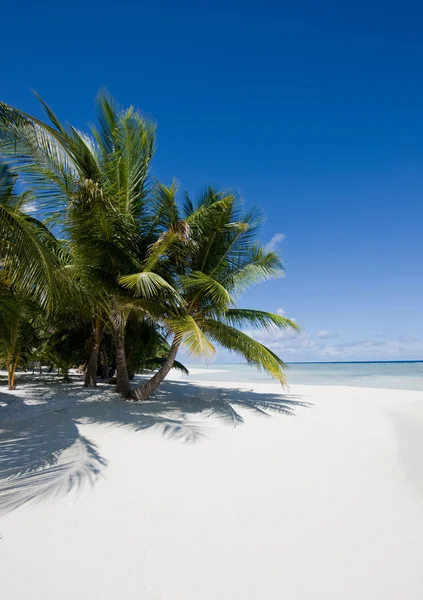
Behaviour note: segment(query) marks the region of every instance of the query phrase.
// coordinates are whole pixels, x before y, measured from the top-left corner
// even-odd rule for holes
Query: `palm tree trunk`
[[[67,366],[65,367],[63,367],[63,381],[65,382],[69,382],[71,381],[69,375],[69,367]]]
[[[103,343],[102,347],[101,348],[101,359],[102,375],[102,379],[107,379],[109,374],[108,358],[107,351]]]
[[[141,401],[147,400],[165,378],[172,368],[181,342],[174,340],[170,349],[169,355],[157,373],[149,380],[137,388],[133,392],[133,399]]]
[[[94,328],[91,336],[92,344],[90,356],[86,367],[84,383],[84,387],[96,387],[97,381],[97,368],[99,351],[102,334],[102,332],[99,327]]]
[[[124,340],[122,336],[121,336],[115,332],[114,336],[114,340],[116,351],[116,364],[117,362],[116,370],[117,388],[117,392],[121,394],[125,398],[129,398],[131,394],[131,387],[128,375],[127,368]]]
[[[15,382],[16,364],[14,362],[10,362],[7,366],[8,382],[8,389],[13,391],[16,387]]]

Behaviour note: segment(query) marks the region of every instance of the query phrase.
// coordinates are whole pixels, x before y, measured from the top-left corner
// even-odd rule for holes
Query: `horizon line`
[[[412,363],[416,364],[423,363],[423,357],[422,359],[402,360],[375,360],[367,361],[363,360],[353,361],[305,361],[285,362],[286,365],[309,364],[393,364]],[[250,364],[245,362],[241,363],[229,363],[225,362],[221,363],[216,362],[212,365],[208,365],[203,363],[191,363],[187,362],[184,364],[202,365],[206,367],[210,367],[220,365],[246,365],[255,366],[254,364]]]

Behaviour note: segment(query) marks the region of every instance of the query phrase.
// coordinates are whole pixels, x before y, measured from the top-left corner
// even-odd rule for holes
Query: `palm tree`
[[[38,349],[38,353],[40,360],[44,360],[49,364],[56,367],[63,376],[64,382],[70,381],[69,372],[71,368],[83,364],[86,357],[86,349],[83,345],[89,334],[89,322],[80,317],[81,315],[72,311],[62,310],[53,318],[44,323],[43,330],[39,336],[41,343]]]
[[[263,369],[284,384],[284,362],[273,352],[244,332],[241,328],[289,328],[295,331],[299,329],[296,323],[279,315],[257,310],[236,308],[235,298],[253,284],[283,275],[283,266],[278,255],[259,244],[256,238],[262,220],[255,210],[242,214],[236,195],[222,193],[208,187],[196,205],[187,197],[183,211],[184,220],[179,215],[176,200],[176,188],[161,186],[161,194],[157,194],[158,202],[157,213],[160,214],[160,205],[168,207],[162,213],[173,216],[168,222],[167,233],[163,234],[153,250],[155,267],[169,270],[168,280],[179,295],[180,303],[171,305],[164,299],[159,300],[162,310],[161,323],[172,340],[167,358],[154,376],[133,392],[134,397],[139,400],[147,399],[168,374],[182,345],[190,354],[211,357],[215,352],[215,343],[244,357],[248,362]],[[139,296],[143,296],[143,272],[119,278],[121,284]]]
[[[283,361],[244,332],[243,327],[297,327],[293,322],[271,313],[236,308],[235,298],[250,285],[283,274],[283,267],[278,256],[262,247],[256,240],[260,219],[254,211],[243,215],[235,196],[207,189],[196,205],[187,197],[182,215],[176,204],[176,186],[153,184],[149,178],[149,168],[154,149],[154,126],[132,108],[121,112],[107,94],[99,94],[98,127],[92,128],[91,136],[62,125],[51,109],[41,101],[52,124],[48,124],[0,102],[0,152],[7,157],[22,180],[34,189],[39,209],[64,240],[60,243],[61,261],[50,247],[55,239],[48,228],[38,222],[25,229],[27,233],[37,229],[36,240],[41,240],[39,251],[50,268],[50,261],[54,259],[59,273],[63,262],[73,283],[73,297],[83,310],[89,312],[92,325],[90,344],[91,352],[86,371],[86,385],[95,385],[98,360],[103,334],[108,330],[114,343],[116,353],[118,389],[124,397],[131,393],[127,367],[125,340],[128,318],[151,319],[158,323],[170,340],[169,352],[158,372],[134,394],[139,399],[148,398],[172,367],[181,344],[190,352],[205,357],[214,355],[214,342],[240,354],[284,383]],[[30,272],[24,279],[24,288],[40,290],[40,300],[49,299],[58,287],[50,276],[50,287],[33,287],[40,279],[29,257],[25,257],[23,244],[16,244],[18,225],[9,231],[8,219],[3,219],[8,241],[0,247],[0,255],[5,254],[9,265],[20,250],[24,259],[16,261],[16,270],[26,268]],[[19,282],[16,273],[10,268],[14,283]]]
[[[15,389],[15,374],[18,367],[24,365],[38,343],[38,332],[37,323],[43,314],[51,315],[69,289],[60,257],[60,245],[48,229],[28,212],[33,203],[33,195],[28,191],[18,194],[16,190],[17,175],[4,163],[0,163],[0,362],[7,368],[9,388]]]
[[[7,372],[9,390],[13,390],[16,386],[15,376],[18,368],[26,365],[39,343],[37,320],[39,316],[39,309],[30,298],[9,289],[4,285],[0,285],[0,364]]]
[[[4,163],[0,161],[0,266],[4,282],[7,278],[8,285],[14,286],[23,294],[29,296],[45,310],[51,310],[60,297],[61,286],[64,282],[63,272],[57,250],[57,242],[54,237],[42,223],[30,215],[28,211],[34,200],[33,195],[28,191],[18,194],[16,190],[17,175]]]
[[[93,127],[89,136],[71,127],[65,127],[50,108],[40,98],[51,124],[45,123],[1,102],[0,105],[0,141],[2,153],[8,156],[18,173],[36,190],[39,206],[65,237],[70,258],[68,268],[73,269],[75,278],[87,291],[86,297],[90,298],[92,329],[90,342],[91,354],[86,368],[85,385],[95,385],[99,351],[105,326],[111,330],[118,357],[118,389],[124,396],[129,393],[124,343],[127,306],[119,300],[124,290],[118,290],[116,283],[118,277],[141,268],[140,258],[144,257],[148,247],[155,240],[150,236],[154,233],[146,205],[149,186],[148,172],[154,149],[154,125],[134,109],[120,110],[106,92],[98,95],[98,127]]]

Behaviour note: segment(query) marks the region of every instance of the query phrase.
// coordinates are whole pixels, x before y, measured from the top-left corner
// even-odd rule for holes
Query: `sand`
[[[274,415],[268,418],[233,405],[246,422],[233,427],[237,420],[227,402],[280,396],[280,387],[272,384],[225,383],[225,387],[175,381],[164,384],[160,401],[141,405],[122,404],[106,386],[93,393],[75,384],[50,388],[29,385],[13,393],[14,400],[5,405],[11,394],[0,394],[0,566],[1,596],[8,600],[106,599],[147,600],[287,599],[292,600],[416,600],[423,597],[423,398],[420,392],[342,387],[294,386],[288,394],[294,416]]]

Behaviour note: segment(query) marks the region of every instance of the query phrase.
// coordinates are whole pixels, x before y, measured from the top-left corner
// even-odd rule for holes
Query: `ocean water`
[[[287,366],[287,379],[288,385],[298,384],[305,385],[339,385],[392,389],[402,389],[423,391],[423,361],[421,362],[364,362],[342,363],[292,363]],[[193,372],[189,376],[185,376],[181,378],[193,381],[232,382],[237,381],[272,383],[273,379],[253,366],[245,364],[214,364],[208,367],[197,363],[198,364],[186,365],[188,369],[192,368]],[[201,373],[194,372],[201,368]]]

